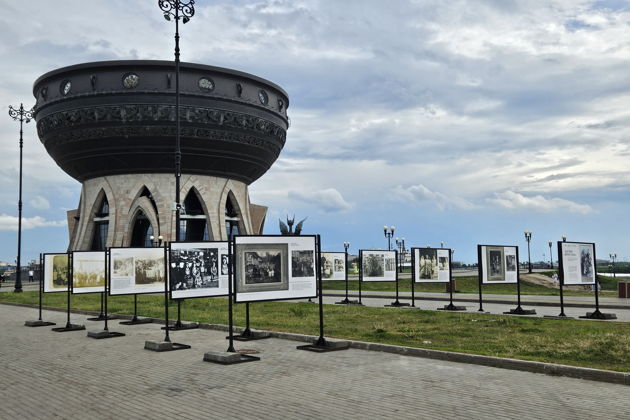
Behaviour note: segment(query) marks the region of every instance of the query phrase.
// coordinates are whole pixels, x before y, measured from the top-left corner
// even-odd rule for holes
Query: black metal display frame
[[[483,247],[499,247],[504,249],[507,248],[514,248],[516,252],[516,276],[517,298],[517,307],[508,311],[502,313],[513,315],[535,315],[537,311],[533,310],[523,309],[521,305],[520,280],[520,267],[519,250],[518,246],[512,245],[496,245],[478,244],[477,247],[478,262],[479,300],[479,312],[484,312],[482,304],[482,294],[483,276],[485,268],[482,263],[482,251]],[[494,284],[513,284],[513,282],[498,282]],[[488,285],[493,283],[484,283]]]
[[[67,321],[65,327],[60,327],[52,328],[52,331],[59,332],[65,332],[74,331],[85,330],[85,326],[81,324],[72,324],[70,320],[71,306],[71,297],[72,261],[72,253],[65,253],[68,257],[67,276]],[[45,265],[45,256],[44,258],[44,267]]]
[[[396,267],[395,272],[395,280],[363,280],[363,267],[362,263],[363,259],[363,251],[377,252],[381,252],[394,253],[394,260],[398,261],[398,250],[360,250],[360,258],[361,262],[360,269],[361,271],[360,282],[364,281],[372,283],[386,282],[390,282],[394,281],[396,285],[396,291],[395,300],[388,305],[383,305],[386,307],[406,307],[412,305],[409,303],[404,303],[399,301],[399,278],[398,267]]]
[[[134,298],[134,311],[132,319],[127,321],[122,321],[118,323],[121,325],[137,325],[150,323],[154,322],[152,318],[138,318],[137,313],[137,294],[133,294]]]
[[[453,300],[453,292],[454,286],[453,281],[452,258],[452,250],[449,248],[443,248],[411,247],[412,263],[412,277],[411,281],[412,285],[412,306],[415,306],[414,302],[415,298],[416,269],[416,250],[430,249],[441,250],[445,250],[448,252],[449,270],[449,281],[434,281],[426,282],[418,281],[419,284],[426,283],[442,283],[449,284],[449,304],[441,308],[437,308],[437,310],[454,311],[465,311],[467,307],[454,305]]]
[[[340,252],[334,251],[328,251],[324,253],[339,254],[344,254],[344,259],[345,271],[344,275],[345,289],[345,298],[339,302],[335,302],[335,304],[344,305],[350,305],[359,303],[357,300],[349,300],[349,287],[348,264],[348,255],[347,251]]]
[[[102,320],[104,321],[104,327],[102,331],[95,333],[88,332],[88,337],[98,339],[105,339],[109,338],[122,337],[126,335],[126,334],[118,332],[109,331],[108,324],[108,320],[111,319],[108,315],[108,306],[107,289],[109,284],[106,277],[105,281],[105,291],[100,295],[104,297],[104,316]],[[108,267],[109,251],[105,251],[104,267],[105,271],[105,275],[107,278],[108,272]],[[74,251],[73,253],[73,260],[74,258]]]
[[[74,289],[74,277],[68,280],[71,288],[71,294],[91,294],[100,293],[100,311],[98,317],[92,317],[86,319],[89,321],[101,321],[105,319],[104,308],[104,291],[99,292],[93,291],[95,292],[76,293]],[[73,259],[74,262],[74,255],[79,253],[98,252],[102,252],[106,255],[107,251],[72,251]],[[107,284],[103,285],[103,290],[107,290]],[[114,319],[117,317],[110,316],[109,319]],[[107,275],[107,269],[104,274]],[[73,277],[75,273],[72,271]]]
[[[24,326],[32,327],[36,327],[56,325],[57,324],[53,322],[43,321],[42,316],[42,302],[43,288],[44,278],[43,257],[40,252],[39,259],[39,271],[40,275],[38,291],[38,320],[32,321],[26,321]]]
[[[319,332],[320,334],[317,340],[311,344],[297,346],[296,349],[319,353],[323,353],[327,352],[345,350],[349,349],[349,343],[341,341],[339,342],[335,342],[326,340],[324,333],[323,293],[321,270],[321,240],[320,235],[315,235],[316,255],[316,277],[319,293]]]
[[[278,237],[281,238],[291,238],[291,236],[281,235],[234,235],[233,238],[234,244],[232,257],[234,265],[234,274],[233,278],[234,294],[234,300],[235,304],[251,302],[261,302],[284,301],[303,299],[307,299],[317,298],[317,279],[319,274],[315,273],[316,281],[316,291],[315,295],[273,299],[247,300],[238,301],[238,294],[236,276],[236,238],[248,237],[265,238],[265,237],[272,238]],[[317,242],[318,235],[299,235],[294,238],[302,238],[313,237],[316,244]],[[320,262],[315,261],[316,270]],[[315,258],[318,258],[317,254]]]
[[[561,314],[557,317],[567,317],[564,313],[564,309],[563,294],[562,290],[564,286],[564,254],[562,251],[563,244],[569,244],[592,245],[593,249],[593,267],[595,279],[593,284],[595,299],[595,311],[586,313],[586,315],[578,317],[584,319],[609,320],[617,318],[615,314],[601,312],[599,306],[599,283],[597,277],[597,275],[596,244],[591,242],[565,241],[558,241],[559,269],[561,305]],[[568,284],[571,285],[580,285],[578,284]]]

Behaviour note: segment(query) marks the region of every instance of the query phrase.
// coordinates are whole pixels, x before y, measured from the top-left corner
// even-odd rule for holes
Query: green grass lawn
[[[521,280],[521,295],[540,295],[559,296],[559,290]],[[464,293],[478,294],[478,277],[459,277],[455,278],[457,292]],[[517,289],[515,284],[495,284],[482,286],[482,293],[487,294],[499,294],[516,295]],[[361,286],[362,291],[396,291],[396,286],[395,282],[363,282]],[[426,283],[420,284],[416,283],[414,287],[415,292],[445,292],[445,283]],[[613,297],[618,295],[615,291],[606,289],[617,289],[617,282],[610,278],[599,276],[602,280],[602,287],[601,296],[606,297]],[[324,281],[323,286],[324,290],[345,290],[345,281]],[[564,289],[564,295],[569,296],[593,296],[593,292],[584,290],[568,290]],[[402,292],[411,292],[411,279],[399,279],[399,290]],[[348,285],[349,290],[358,291],[359,285],[359,280],[349,280]]]
[[[620,371],[630,373],[630,323],[568,320],[554,320],[471,313],[447,313],[432,311],[325,305],[326,336],[416,347],[540,361]],[[308,303],[286,302],[259,302],[251,305],[251,328],[318,335],[318,306]],[[182,319],[190,321],[227,324],[227,298],[201,298],[186,300],[182,307]],[[138,296],[139,315],[160,318],[164,315],[163,296]],[[97,311],[99,307],[99,295],[74,295],[72,299],[72,308]],[[109,297],[109,312],[131,314],[133,301],[131,296]],[[0,293],[0,301],[37,304],[37,292]],[[65,293],[43,295],[44,306],[66,307]],[[244,305],[235,305],[235,325],[244,326]],[[171,303],[171,316],[175,315],[176,303]]]

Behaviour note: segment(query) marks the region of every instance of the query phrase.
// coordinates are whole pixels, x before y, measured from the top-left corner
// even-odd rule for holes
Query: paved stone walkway
[[[630,387],[479,366],[356,350],[317,354],[296,350],[296,342],[274,339],[237,344],[237,348],[259,349],[261,361],[229,366],[217,365],[201,361],[205,350],[226,350],[225,332],[198,329],[172,333],[173,340],[192,345],[192,349],[163,353],[143,350],[144,340],[162,340],[163,334],[158,325],[119,326],[117,321],[110,321],[110,330],[128,333],[125,337],[102,340],[87,339],[85,331],[54,333],[49,327],[29,328],[23,326],[24,320],[36,318],[35,309],[0,305],[0,419],[79,419],[176,418],[193,419],[224,418],[249,419],[338,418],[383,418],[550,419],[559,418],[582,419],[627,419]],[[88,330],[102,329],[102,322],[85,321],[85,316],[72,314],[72,322],[85,324]],[[45,311],[44,318],[65,325],[65,313]]]

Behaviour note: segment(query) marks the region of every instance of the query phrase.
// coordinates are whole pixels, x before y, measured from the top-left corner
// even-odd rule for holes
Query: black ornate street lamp
[[[524,234],[525,234],[525,238],[528,244],[528,272],[531,273],[532,273],[532,267],[530,253],[530,245],[532,234],[532,232],[530,231],[525,231]]]
[[[159,247],[161,246],[163,241],[163,238],[160,234],[157,238],[153,235],[149,236],[153,246],[154,247]]]
[[[550,268],[554,269],[553,268],[552,248],[552,241],[548,241],[548,245],[550,249]]]
[[[29,122],[33,118],[32,114],[33,110],[25,110],[21,102],[19,109],[9,106],[9,116],[20,123],[19,154],[19,187],[18,210],[18,236],[16,268],[16,277],[14,287],[14,292],[22,292],[21,271],[21,238],[22,216],[22,189],[23,145],[23,124]]]
[[[179,95],[180,95],[179,82],[180,65],[179,32],[179,20],[181,19],[184,24],[187,23],[194,14],[194,0],[182,1],[184,0],[158,0],[158,4],[163,13],[164,17],[167,21],[175,20],[175,48],[174,52],[175,58],[175,82],[176,100],[175,107],[176,129],[175,168],[175,187],[176,191],[175,200],[176,213],[175,222],[176,223],[175,234],[176,241],[180,241],[180,214],[181,210],[180,195],[181,161],[180,132]]]
[[[392,251],[391,250],[391,239],[393,236],[395,230],[395,226],[392,225],[392,226],[388,228],[389,227],[385,225],[384,228],[384,234],[385,236],[388,240],[388,250]]]
[[[613,277],[616,278],[615,262],[617,258],[617,257],[616,253],[610,253],[609,256],[612,262],[612,265]]]
[[[403,260],[406,253],[405,244],[405,239],[404,237],[402,238],[397,238],[396,237],[395,242],[398,248],[399,254],[399,273],[403,273]]]

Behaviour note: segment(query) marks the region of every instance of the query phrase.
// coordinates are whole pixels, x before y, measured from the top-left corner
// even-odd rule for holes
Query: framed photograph
[[[361,281],[397,281],[397,270],[396,268],[397,252],[395,251],[367,250],[360,250],[361,272]]]
[[[229,292],[228,287],[229,275],[229,253],[228,242],[171,242],[169,246],[169,287],[171,299],[178,299],[200,297],[227,296]]]
[[[450,249],[438,248],[412,248],[414,277],[416,283],[450,282]]]
[[[479,264],[481,268],[482,278],[482,283],[486,284],[501,283],[517,283],[518,279],[518,248],[514,246],[488,245],[478,245],[478,249],[480,258]]]
[[[321,262],[322,280],[346,280],[345,252],[322,252],[321,257]]]
[[[558,242],[559,246],[560,263],[563,283],[565,285],[576,285],[595,284],[596,278],[595,247],[595,243],[571,242]]]
[[[142,294],[164,292],[166,274],[164,248],[159,248],[110,248],[109,275],[109,295]]]
[[[69,276],[69,254],[65,253],[49,253],[43,255],[44,287],[44,293],[64,292],[68,291],[69,284],[68,280]]]
[[[316,297],[317,292],[316,279],[316,249],[314,236],[237,236],[234,239],[235,273],[235,288],[236,302],[245,302],[269,300],[280,300]]]
[[[72,254],[72,276],[71,291],[73,294],[92,293],[100,293],[105,292],[106,272],[106,253],[103,251],[74,251]]]

